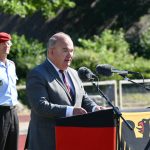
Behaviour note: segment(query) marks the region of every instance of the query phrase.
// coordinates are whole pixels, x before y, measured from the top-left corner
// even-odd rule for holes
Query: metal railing
[[[118,106],[118,99],[117,88],[117,84],[116,80],[111,80],[109,81],[99,81],[98,84],[100,86],[109,85],[107,86],[112,85],[114,86],[114,90],[112,92],[112,90],[107,92],[108,95],[109,93],[113,92],[114,98],[114,105],[117,106]],[[88,86],[92,86],[94,85],[90,82],[86,82],[82,85],[84,85],[84,87]],[[98,95],[93,95],[96,96],[100,96]],[[111,98],[110,101],[112,101]]]
[[[122,110],[123,106],[123,85],[128,85],[126,84],[131,85],[135,85],[129,81],[124,80],[120,80],[119,83],[119,106]],[[137,83],[143,83],[143,80],[142,79],[139,79],[135,80],[131,80]],[[144,83],[150,83],[150,79],[146,79],[145,78]],[[137,84],[135,87],[138,88]],[[142,87],[141,88],[142,90]]]

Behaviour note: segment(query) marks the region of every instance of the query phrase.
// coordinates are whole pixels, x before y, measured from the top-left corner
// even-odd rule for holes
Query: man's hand
[[[94,108],[96,109],[93,111],[105,110],[113,108],[111,107],[106,107],[102,106],[98,106]]]
[[[73,109],[73,115],[78,115],[87,114],[87,111],[85,109],[76,107]]]

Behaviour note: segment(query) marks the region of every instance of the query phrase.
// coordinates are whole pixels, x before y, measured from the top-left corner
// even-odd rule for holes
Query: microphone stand
[[[117,119],[116,118],[117,122],[117,132],[118,134],[117,135],[118,139],[117,137],[118,141],[118,150],[119,150],[120,146],[120,139],[119,132],[119,128],[120,120],[119,122],[120,118],[125,122],[125,123],[130,130],[133,130],[132,126],[126,121],[122,115],[122,114],[119,109],[119,108],[114,106],[107,96],[105,96],[105,94],[100,90],[99,86],[94,83],[96,82],[92,82],[95,87],[96,87],[98,92],[99,92],[102,97],[104,97],[104,98],[107,102],[113,109],[116,115]]]
[[[144,86],[144,85],[137,83],[132,80],[128,78],[123,74],[119,74],[120,76],[124,78],[124,80],[129,81],[132,83],[133,83],[147,90],[148,91],[150,91],[150,88]]]

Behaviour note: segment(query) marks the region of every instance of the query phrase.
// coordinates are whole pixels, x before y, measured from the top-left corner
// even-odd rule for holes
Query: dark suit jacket
[[[27,98],[31,107],[31,120],[29,126],[29,149],[34,150],[55,150],[55,119],[61,117],[65,117],[66,115],[66,107],[69,106],[83,107],[84,108],[89,112],[91,112],[93,107],[97,104],[93,102],[87,95],[84,90],[83,85],[81,81],[78,76],[77,71],[71,68],[68,68],[68,72],[71,79],[73,83],[75,90],[75,95],[74,104],[71,104],[70,100],[70,96],[67,91],[59,76],[57,72],[47,59],[44,63],[38,66],[32,70],[29,74],[27,78],[27,83],[26,87],[27,91]]]

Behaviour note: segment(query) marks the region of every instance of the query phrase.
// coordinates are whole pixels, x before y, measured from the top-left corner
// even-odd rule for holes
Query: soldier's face
[[[0,55],[7,54],[9,54],[11,45],[12,45],[11,41],[8,41],[0,43]]]

